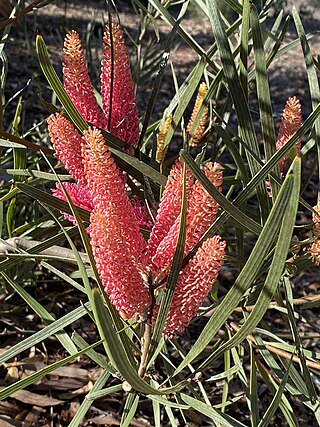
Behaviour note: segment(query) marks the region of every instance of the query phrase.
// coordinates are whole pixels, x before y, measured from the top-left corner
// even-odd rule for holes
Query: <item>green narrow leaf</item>
[[[102,337],[105,350],[112,364],[117,368],[120,373],[134,389],[143,393],[152,394],[164,394],[159,390],[155,389],[138,376],[137,372],[129,361],[127,354],[120,339],[112,325],[113,322],[108,309],[104,304],[103,298],[98,289],[93,289],[93,301],[94,303],[93,310],[100,336]]]
[[[114,393],[123,389],[122,383],[117,385],[108,387],[99,391],[97,390],[94,391],[93,388],[91,392],[87,394],[86,399],[87,400],[91,402],[95,400],[100,399],[104,397]]]
[[[120,427],[129,427],[130,424],[136,412],[138,406],[139,400],[139,395],[132,394],[128,394],[124,408],[121,420]]]
[[[91,390],[90,393],[88,393],[86,397],[82,402],[71,422],[69,423],[68,427],[78,427],[82,421],[83,421],[86,414],[90,408],[93,400],[88,397],[91,396],[95,393],[97,393],[102,389],[109,378],[110,377],[110,373],[106,370],[105,370],[96,381]]]
[[[150,118],[155,104],[157,100],[160,88],[166,68],[169,57],[170,50],[175,39],[176,34],[178,27],[180,24],[181,19],[177,20],[170,33],[167,39],[163,54],[163,57],[158,70],[156,79],[150,96],[145,114],[145,116],[138,146],[141,147],[142,142],[147,129]]]
[[[187,405],[180,404],[175,402],[169,401],[167,398],[159,396],[148,395],[147,397],[152,400],[161,404],[165,406],[168,406],[172,408],[178,409],[182,409],[187,410],[191,408]]]
[[[241,26],[240,51],[240,65],[239,69],[240,73],[240,82],[246,99],[248,99],[248,73],[247,68],[248,64],[248,48],[249,40],[250,18],[250,4],[249,0],[243,0],[243,10]]]
[[[254,51],[255,68],[258,100],[260,120],[266,160],[270,159],[276,150],[276,136],[274,126],[273,114],[271,102],[270,91],[268,80],[267,69],[261,31],[258,14],[255,6],[251,4],[251,18],[252,32]],[[273,195],[275,199],[277,197],[279,185],[272,180],[270,182]],[[279,177],[279,166],[276,166],[273,171]]]
[[[57,181],[57,180],[54,174],[30,169],[0,169],[0,174],[1,174],[5,173],[9,175],[18,176],[20,175],[24,177],[28,176],[29,177],[41,178],[45,180],[52,181]],[[69,175],[63,174],[58,174],[60,175],[56,175],[62,180],[70,180],[73,178]]]
[[[300,360],[300,364],[303,378],[305,382],[308,392],[308,396],[312,404],[319,404],[319,402],[315,389],[314,385],[312,381],[310,371],[307,365],[303,347],[297,327],[294,316],[294,311],[292,301],[292,292],[291,287],[289,282],[285,277],[284,282],[286,293],[286,305],[288,316],[288,322],[290,326],[294,340],[297,351],[298,356]],[[291,299],[289,296],[291,293]]]
[[[233,100],[239,123],[240,133],[241,137],[248,145],[257,156],[259,156],[259,150],[257,138],[247,100],[242,88],[232,55],[231,50],[227,36],[223,28],[218,10],[216,4],[216,0],[207,0],[207,4],[211,26],[218,48],[223,66],[224,75],[228,85],[229,90]],[[259,184],[256,188],[261,211],[262,219],[263,223],[269,211],[268,202],[268,198],[266,192],[265,185]],[[260,165],[256,161],[248,152],[247,157],[252,176],[256,175],[260,169]]]
[[[1,272],[2,277],[7,281],[10,285],[32,309],[39,317],[41,317],[46,324],[49,324],[55,321],[54,317],[37,301],[30,295],[26,291],[26,290],[16,283],[5,273]],[[67,351],[72,355],[77,353],[77,349],[69,336],[64,330],[61,330],[56,333],[56,337]]]
[[[56,197],[50,194],[24,183],[19,183],[18,186],[19,189],[29,196],[44,204],[60,211],[72,214],[72,210],[67,202]],[[80,218],[88,223],[90,219],[90,212],[77,206],[79,213]]]
[[[257,427],[260,418],[259,417],[259,411],[258,394],[257,371],[255,361],[255,357],[254,350],[252,345],[250,345],[250,413],[251,423],[252,427]]]
[[[291,405],[284,393],[282,393],[281,401],[280,402],[279,407],[287,421],[290,427],[300,427]],[[264,382],[270,391],[273,396],[275,396],[279,388],[278,384],[275,381],[270,374],[268,376],[264,367],[258,363],[258,369],[260,366],[259,372]],[[289,385],[287,381],[286,387]]]
[[[55,275],[59,277],[65,281],[66,282],[70,284],[75,288],[80,291],[84,293],[86,292],[85,288],[77,282],[71,278],[66,274],[62,272],[57,268],[46,262],[42,262],[41,265],[45,268],[52,272]],[[30,255],[29,254],[30,258],[32,257],[31,253]]]
[[[258,427],[266,427],[271,424],[269,424],[275,412],[279,406],[289,377],[289,374],[290,370],[288,369],[285,373],[284,377],[283,378],[271,403],[267,410],[264,414],[263,417],[258,425]],[[291,358],[290,363],[291,365],[292,359],[292,358]]]
[[[99,366],[100,366],[106,370],[112,372],[115,376],[116,372],[115,369],[98,353],[93,349],[91,349],[86,352],[87,356],[91,359]],[[86,348],[90,345],[82,338],[82,336],[76,332],[73,332],[72,337],[73,342],[78,346],[81,350]]]
[[[44,376],[63,366],[67,364],[96,346],[101,344],[101,341],[98,341],[85,349],[78,352],[56,362],[44,368],[39,370],[32,374],[0,390],[0,400],[3,400],[9,397],[15,392],[24,388],[36,382]]]
[[[197,411],[209,417],[213,421],[227,427],[247,427],[243,424],[230,416],[223,413],[215,409],[211,406],[198,400],[186,395],[182,393],[181,398],[185,403],[193,408]]]
[[[204,349],[240,302],[241,298],[251,285],[258,273],[265,259],[278,232],[282,219],[279,215],[279,212],[284,212],[290,199],[293,183],[293,177],[290,175],[285,181],[281,188],[280,192],[269,215],[261,233],[245,265],[238,276],[234,284],[215,311],[202,331],[199,337],[181,364],[179,365],[174,374],[179,373],[187,364],[192,362]]]
[[[298,208],[300,189],[301,167],[301,158],[296,158],[292,166],[293,173],[288,175],[283,185],[284,189],[287,181],[292,185],[288,185],[287,194],[289,194],[289,198],[286,206],[284,212],[278,240],[275,249],[271,265],[263,287],[256,302],[255,307],[246,320],[242,327],[237,333],[210,356],[199,368],[200,370],[218,358],[223,352],[240,343],[251,333],[262,318],[268,307],[279,284],[284,268],[292,238],[293,231]]]

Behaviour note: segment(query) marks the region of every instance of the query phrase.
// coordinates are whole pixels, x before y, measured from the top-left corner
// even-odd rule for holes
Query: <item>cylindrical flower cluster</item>
[[[218,210],[218,204],[203,187],[199,181],[196,181],[187,193],[188,200],[187,205],[186,230],[185,256],[189,251],[199,240],[211,224],[215,218]],[[180,216],[178,215],[167,233],[159,243],[155,253],[152,258],[152,264],[151,269],[156,276],[166,273],[170,267],[177,242],[180,226]],[[222,172],[219,163],[208,163],[204,169],[205,173],[211,182],[221,191],[221,187],[223,179]],[[157,223],[156,220],[155,228]]]
[[[72,29],[66,36],[64,44],[64,57],[63,64],[64,86],[68,94],[79,111],[85,120],[103,129],[105,120],[101,110],[100,109],[94,94],[94,90],[89,76],[83,48],[78,33]]]
[[[145,246],[145,242],[139,230],[139,226],[135,216],[133,207],[126,193],[125,186],[109,150],[106,146],[101,132],[97,129],[90,128],[84,134],[85,143],[82,150],[84,168],[89,188],[92,195],[94,208],[90,218],[91,234],[91,243],[97,266],[102,282],[110,299],[117,309],[123,311],[130,317],[148,307],[150,303],[149,292],[138,269],[138,257]]]
[[[165,335],[174,338],[177,332],[182,332],[196,314],[200,306],[212,287],[216,279],[221,267],[225,253],[226,242],[221,240],[220,236],[215,236],[212,238],[207,239],[197,251],[195,255],[184,268],[180,274],[175,290],[173,298],[165,325],[164,330]]]
[[[48,130],[56,155],[61,161],[74,179],[80,183],[86,184],[86,180],[84,174],[84,168],[82,162],[81,151],[81,147],[83,140],[82,136],[80,133],[69,120],[64,117],[59,113],[49,115],[48,121]]]
[[[299,99],[295,97],[291,97],[287,100],[282,116],[278,136],[276,143],[276,149],[279,150],[302,125],[301,105]],[[285,157],[281,159],[279,163],[281,172],[283,169],[284,161],[289,157],[285,155]],[[298,154],[300,154],[301,143],[300,139],[296,144],[296,149]]]
[[[120,26],[115,23],[111,23],[111,32],[106,30],[103,41],[103,55],[101,73],[101,88],[102,100],[106,123],[106,129],[119,138],[127,142],[129,145],[136,146],[139,140],[139,121],[134,88],[131,74],[129,56],[124,41],[122,32]]]

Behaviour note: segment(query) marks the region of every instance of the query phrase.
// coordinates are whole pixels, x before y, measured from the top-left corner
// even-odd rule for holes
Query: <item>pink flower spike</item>
[[[194,256],[183,270],[178,280],[164,329],[164,336],[174,337],[177,332],[182,332],[188,325],[191,320],[196,314],[204,299],[212,287],[216,279],[221,267],[225,253],[226,242],[221,240],[220,236],[216,236],[206,240],[198,250]]]
[[[131,317],[137,313],[142,314],[145,309],[149,306],[151,301],[149,291],[138,270],[137,261],[132,255],[130,246],[125,241],[124,231],[119,223],[116,211],[113,211],[111,205],[107,211],[101,204],[96,206],[94,211],[91,215],[90,221],[91,227],[91,244],[98,271],[102,282],[111,301],[119,311],[125,312],[126,316]]]
[[[301,105],[299,99],[295,97],[290,97],[287,101],[283,112],[276,145],[276,149],[279,150],[302,125]],[[284,161],[289,157],[287,155],[279,161],[280,169],[282,172]],[[300,139],[296,144],[297,153],[300,154],[301,144]]]
[[[186,255],[189,251],[199,240],[215,219],[218,209],[218,203],[212,198],[199,181],[196,181],[191,189],[188,203],[186,223],[186,240],[184,253]],[[166,273],[170,267],[177,242],[180,225],[180,219],[178,216],[165,238],[161,242],[158,247],[155,254],[152,259],[153,264],[152,269],[153,273],[157,275],[162,272]],[[223,180],[223,175],[219,163],[209,163],[204,167],[204,171],[209,180],[221,191],[221,187]]]
[[[152,257],[155,255],[157,248],[161,242],[166,236],[180,213],[182,198],[182,179],[183,163],[179,160],[177,160],[171,169],[159,207],[156,218],[148,243],[146,250],[142,256],[141,263],[145,266],[150,262]],[[191,171],[187,169],[187,192],[193,182]]]
[[[63,65],[64,85],[67,92],[80,113],[85,120],[101,128],[104,128],[104,116],[98,105],[94,92],[92,84],[90,80],[83,50],[79,36],[76,31],[70,31],[66,36],[64,44],[64,56]]]
[[[83,141],[82,136],[70,121],[63,117],[60,113],[56,113],[49,116],[47,120],[48,124],[48,129],[51,140],[57,156],[61,161],[74,179],[84,184],[86,183],[81,155],[81,145]]]
[[[104,37],[102,68],[101,71],[101,88],[103,107],[106,120],[105,121],[106,125],[105,129],[126,142],[130,145],[136,146],[139,140],[139,117],[131,72],[129,58],[120,26],[116,23],[111,23],[112,32],[111,36],[107,25]],[[111,100],[111,92],[112,94],[112,103]]]
[[[75,206],[82,208],[90,212],[93,210],[92,198],[87,186],[79,183],[74,183],[64,182],[63,185]],[[66,197],[60,183],[56,183],[56,188],[51,189],[54,196],[62,200],[67,201]],[[71,222],[76,225],[77,223],[76,219],[71,214],[63,213],[63,216]]]
[[[118,243],[119,247],[118,250],[121,251],[123,246],[128,246],[131,256],[137,258],[145,247],[146,243],[142,235],[139,230],[139,225],[136,218],[133,207],[126,193],[125,185],[118,169],[115,163],[100,131],[96,128],[89,128],[88,131],[84,131],[85,144],[82,145],[83,161],[84,167],[89,189],[93,199],[93,204],[99,211],[116,218],[122,231],[122,239]],[[113,230],[109,230],[111,237]]]

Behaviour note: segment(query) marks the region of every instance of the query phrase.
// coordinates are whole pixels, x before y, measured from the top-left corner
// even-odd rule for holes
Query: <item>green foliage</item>
[[[298,38],[285,42],[289,19],[271,18],[269,12],[273,8],[279,11],[279,1],[180,1],[131,0],[141,24],[134,43],[138,60],[134,72],[137,85],[149,85],[150,97],[142,117],[139,147],[134,156],[125,152],[126,143],[107,132],[103,134],[118,166],[132,178],[132,190],[144,196],[148,204],[157,204],[166,181],[168,161],[163,169],[148,154],[148,147],[159,129],[162,112],[157,109],[162,83],[167,78],[169,53],[176,90],[166,102],[169,113],[173,113],[173,120],[165,141],[166,146],[181,138],[180,157],[191,173],[220,205],[219,215],[196,246],[184,259],[187,201],[184,181],[179,238],[155,325],[122,319],[107,297],[97,272],[86,229],[90,221],[90,213],[75,206],[67,194],[67,202],[56,198],[50,192],[50,184],[71,179],[56,161],[45,132],[39,123],[28,130],[18,128],[24,105],[19,102],[10,118],[4,97],[8,64],[6,52],[10,48],[8,35],[15,20],[3,24],[0,42],[0,57],[3,65],[0,78],[1,87],[0,132],[2,186],[0,190],[0,218],[1,232],[0,275],[6,301],[14,300],[41,318],[45,326],[0,354],[0,362],[4,363],[53,336],[57,337],[65,356],[39,371],[1,389],[0,400],[32,384],[45,375],[85,354],[93,365],[103,369],[68,427],[78,427],[95,400],[123,390],[127,393],[120,426],[129,426],[138,409],[142,398],[152,402],[154,425],[159,426],[163,416],[173,425],[184,425],[187,411],[199,412],[216,425],[261,427],[272,424],[276,413],[281,413],[286,425],[298,426],[301,406],[320,424],[319,398],[316,391],[320,366],[320,350],[304,341],[301,324],[306,322],[298,308],[318,308],[320,296],[297,303],[299,295],[294,295],[297,274],[313,266],[305,251],[316,238],[310,234],[311,222],[304,228],[298,220],[298,212],[310,218],[319,196],[315,191],[311,201],[305,190],[313,178],[319,183],[320,163],[320,95],[317,64],[310,48],[313,39],[306,33],[297,9],[292,14]],[[233,276],[229,282],[221,279],[212,284],[214,296],[191,323],[192,334],[168,340],[161,337],[180,271],[205,239],[214,235],[218,230],[228,246],[224,267]],[[303,52],[312,103],[311,112],[302,125],[280,149],[276,151],[276,122],[273,104],[275,96],[269,81],[269,67],[300,43]],[[50,59],[45,39],[38,35],[36,45],[39,62],[48,83],[61,105],[44,104],[52,111],[62,108],[65,115],[82,131],[89,126],[72,103]],[[53,277],[64,288],[80,294],[81,303],[57,320],[33,293],[39,282]],[[207,82],[208,92],[190,133],[195,129],[205,108],[209,106],[209,123],[199,149],[190,150],[184,124],[201,81]],[[200,15],[212,29],[211,46],[205,50],[183,25],[188,14]],[[179,43],[185,43],[197,56],[196,64],[188,69],[184,80],[174,66]],[[201,167],[210,158],[221,163],[226,177],[221,194],[203,173]],[[284,177],[280,176],[279,160],[293,150],[302,137],[304,142],[301,154],[296,156]],[[88,343],[76,326],[77,320],[86,318],[96,326],[95,342]],[[317,178],[305,160],[311,152],[318,167]],[[275,310],[277,318],[288,332],[284,338],[282,329],[272,322],[271,310]],[[74,215],[79,226],[71,227],[61,212]],[[241,413],[234,414],[232,405],[241,400]],[[260,402],[259,389],[264,386],[268,397]],[[145,47],[142,43],[147,32],[154,34]],[[234,384],[241,387],[241,396],[233,396]],[[161,20],[166,22],[166,35],[159,30]],[[267,194],[266,179],[270,181],[272,197]],[[319,334],[316,325],[308,324],[312,332]],[[68,257],[62,254],[66,244],[70,250]],[[149,78],[158,71],[152,88]],[[12,11],[13,17],[21,5],[19,1]],[[29,12],[22,8],[21,18]]]

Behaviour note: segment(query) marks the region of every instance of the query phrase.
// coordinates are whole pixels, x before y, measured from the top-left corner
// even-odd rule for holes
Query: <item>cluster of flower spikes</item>
[[[313,234],[315,238],[315,241],[309,246],[308,251],[310,253],[310,257],[313,263],[317,265],[318,266],[320,266],[320,205],[318,205],[313,207],[314,212],[313,215],[313,224],[314,222],[313,230]]]
[[[118,24],[112,22],[111,29],[107,26],[103,41],[103,57],[101,67],[101,89],[103,111],[101,111],[94,94],[94,90],[90,80],[84,53],[79,36],[76,31],[70,31],[66,36],[64,44],[63,74],[64,80],[64,86],[66,91],[84,119],[94,125],[110,132],[127,143],[129,147],[135,147],[139,139],[139,121],[133,82],[131,75],[129,57],[124,42],[122,32]],[[49,116],[48,125],[49,134],[57,156],[75,180],[75,183],[65,183],[64,186],[75,205],[90,211],[94,210],[92,196],[88,188],[82,160],[81,147],[83,143],[83,136],[73,125],[73,124],[59,113]],[[132,198],[132,203],[142,226],[150,230],[152,223],[148,211],[145,205]],[[65,195],[59,183],[53,191],[56,197],[65,200]],[[66,218],[75,223],[74,216],[65,214]]]
[[[164,335],[174,337],[177,332],[182,332],[196,314],[204,299],[210,290],[220,270],[225,252],[225,242],[221,240],[220,236],[215,236],[206,240],[197,251],[195,255],[181,271],[175,289],[173,298],[164,329]],[[155,286],[161,282],[170,269],[179,234],[182,191],[182,184],[183,166],[179,159],[172,167],[158,211],[156,219],[146,248],[140,259],[141,265]],[[203,187],[199,181],[194,182],[191,172],[187,168],[186,175],[187,209],[186,222],[186,240],[184,250],[184,256],[196,245],[212,223],[216,216],[218,209],[218,204]],[[208,163],[203,170],[207,177],[220,191],[223,179],[222,171],[218,163]],[[159,307],[159,303],[153,310],[153,320],[155,322]]]
[[[176,246],[179,230],[182,193],[182,163],[178,160],[172,167],[148,244],[147,245],[139,229],[141,221],[141,203],[130,203],[123,178],[114,161],[99,129],[91,127],[81,135],[68,120],[60,114],[54,114],[48,120],[49,131],[56,153],[76,182],[63,184],[75,204],[90,211],[90,234],[92,248],[100,277],[110,300],[123,315],[129,317],[139,314],[144,315],[147,310],[153,309],[155,319],[159,306],[151,307],[153,299],[151,295],[157,282],[168,273]],[[134,146],[138,140],[137,114],[135,114],[135,101],[128,59],[118,25],[113,25],[113,53],[110,55],[110,37],[107,32],[104,38],[104,59],[102,63],[102,91],[104,114],[97,107],[78,35],[73,31],[67,36],[64,51],[64,85],[71,98],[84,118],[97,126],[108,130]],[[225,243],[218,235],[206,240],[180,273],[164,332],[168,336],[173,336],[187,326],[211,288],[223,262]],[[185,254],[198,242],[216,216],[218,205],[198,181],[194,182],[191,172],[187,170],[187,222]],[[110,76],[108,65],[112,57],[121,72],[114,72],[113,80],[115,86],[119,85],[116,98],[112,99],[112,113],[110,118],[110,105],[108,83]],[[217,188],[221,189],[222,173],[219,163],[205,165],[204,173]],[[123,100],[129,98],[130,109],[121,113]],[[65,198],[62,188],[58,185],[54,191],[57,197]],[[112,120],[114,107],[117,111],[117,122]],[[126,88],[125,97],[121,95],[121,86]],[[139,215],[135,213],[138,205]]]

